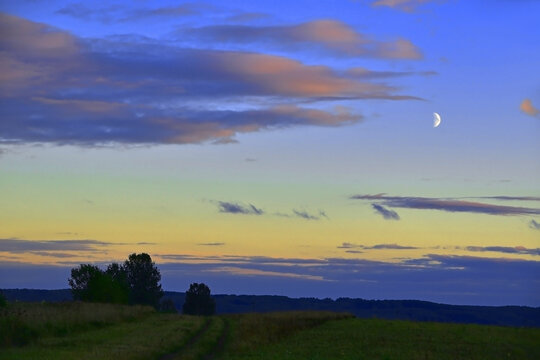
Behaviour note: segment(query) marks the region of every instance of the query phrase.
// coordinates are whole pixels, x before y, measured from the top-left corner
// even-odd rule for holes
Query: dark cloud
[[[332,105],[331,101],[369,99],[403,100],[420,98],[396,93],[397,88],[354,78],[326,66],[307,65],[285,57],[247,52],[211,50],[165,45],[153,39],[132,35],[114,36],[104,39],[82,39],[55,28],[6,14],[0,14],[0,105],[2,120],[0,124],[0,143],[28,143],[41,142],[90,146],[121,143],[136,144],[232,143],[236,134],[299,126],[315,126],[336,127],[360,122],[364,117],[351,108]],[[315,101],[320,106],[310,107]]]
[[[356,57],[366,57],[400,59],[421,59],[422,55],[419,49],[407,39],[399,39],[391,41],[379,41],[358,32],[345,23],[335,20],[315,20],[295,25],[265,26],[233,25],[216,25],[178,30],[178,37],[183,40],[187,38],[206,42],[248,44],[263,44],[267,47],[273,47],[289,49],[299,47],[318,50],[341,56]]]
[[[260,215],[265,214],[263,210],[258,208],[251,204],[245,205],[237,203],[218,201],[219,211],[223,213],[239,214],[252,215]]]
[[[116,5],[112,5],[100,8],[90,7],[87,6],[83,3],[80,2],[68,4],[55,12],[58,14],[70,16],[77,19],[89,21],[96,21],[105,23],[109,23],[116,20],[117,21],[120,17],[124,16],[125,11],[122,6]]]
[[[199,2],[191,2],[189,3],[183,3],[179,5],[153,8],[143,8],[134,10],[127,14],[121,21],[151,20],[156,20],[156,18],[174,18],[204,14],[204,12],[217,11],[217,9],[212,5]]]
[[[536,230],[540,230],[540,223],[536,222],[533,218],[529,223],[529,227]]]
[[[397,212],[387,209],[380,205],[373,203],[372,206],[375,211],[379,214],[383,216],[384,219],[389,220],[400,220],[400,218]]]
[[[363,248],[363,245],[360,245],[347,242],[343,242],[342,245],[337,247],[338,248],[350,249],[353,248]]]
[[[226,18],[226,21],[233,22],[241,23],[242,22],[248,22],[263,19],[268,18],[271,16],[269,14],[257,12],[244,12],[236,14],[230,16]]]
[[[191,3],[185,3],[175,6],[151,8],[140,8],[130,11],[126,11],[125,7],[118,5],[112,5],[101,7],[89,7],[81,2],[68,4],[55,13],[73,17],[77,19],[89,21],[96,21],[106,23],[125,21],[134,21],[147,19],[164,18],[168,17],[173,18],[186,16],[199,15],[203,10],[211,8],[210,5]]]
[[[403,246],[396,244],[378,244],[371,246],[367,246],[359,244],[345,242],[341,244],[343,245],[337,246],[337,248],[344,249],[360,249],[369,250],[388,249],[399,250],[416,249],[420,249],[417,247],[407,246]],[[351,251],[346,251],[349,252]]]
[[[346,73],[349,76],[364,79],[382,79],[398,77],[419,75],[420,76],[431,76],[438,75],[438,73],[434,71],[427,71],[415,72],[411,71],[407,72],[385,71],[374,71],[359,67],[355,67],[347,70]]]
[[[396,244],[378,244],[371,247],[363,247],[366,249],[392,249],[396,250],[409,249],[418,249],[417,247],[407,246],[403,246]]]
[[[487,197],[478,197],[476,198],[487,199],[499,200],[518,201],[540,201],[540,197],[528,196],[489,196]],[[501,182],[504,181],[510,181],[508,180],[501,180]]]
[[[203,246],[223,246],[226,244],[223,242],[213,242],[211,243],[199,243],[196,245]]]
[[[316,215],[311,214],[304,210],[299,210],[293,209],[293,214],[298,217],[308,220],[320,220],[322,215],[320,214],[324,214],[324,212],[320,213],[319,214],[318,216]]]
[[[385,206],[391,207],[415,209],[436,210],[451,212],[465,212],[486,214],[493,215],[536,215],[540,214],[540,209],[520,207],[495,205],[491,204],[477,202],[458,200],[450,198],[435,198],[415,197],[387,196],[383,194],[375,195],[354,195],[350,197],[351,199],[376,201]]]
[[[479,247],[481,246],[469,246],[464,249],[469,251],[478,252],[497,252],[511,254],[523,254],[536,255],[540,255],[540,248],[532,249],[527,248],[520,246],[513,247],[495,246]]]

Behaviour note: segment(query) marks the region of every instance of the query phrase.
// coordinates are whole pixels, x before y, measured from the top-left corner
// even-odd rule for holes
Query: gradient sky
[[[378,0],[288,1],[286,7],[273,1],[159,1],[96,1],[88,2],[24,0],[0,3],[0,288],[66,288],[69,269],[83,262],[104,264],[125,259],[132,252],[148,252],[161,270],[165,290],[185,291],[191,282],[205,281],[215,293],[259,294],[380,299],[419,299],[455,304],[540,306],[540,50],[536,30],[540,1]],[[433,128],[433,111],[442,115],[441,126]]]

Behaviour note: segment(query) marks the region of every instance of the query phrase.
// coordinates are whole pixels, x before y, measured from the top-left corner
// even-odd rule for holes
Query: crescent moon
[[[433,127],[435,128],[439,126],[441,122],[441,118],[439,114],[435,112],[433,114]]]

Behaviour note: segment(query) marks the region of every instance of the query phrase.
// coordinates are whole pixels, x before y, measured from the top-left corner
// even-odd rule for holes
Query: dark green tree
[[[130,287],[127,278],[127,274],[123,266],[122,266],[117,263],[111,263],[107,268],[105,272],[113,281],[116,284],[112,290],[113,294],[111,294],[116,301],[113,302],[117,303],[128,303],[129,301]]]
[[[74,300],[89,301],[93,301],[96,291],[95,286],[99,281],[98,279],[102,274],[101,270],[96,266],[89,264],[81,264],[79,267],[71,269],[71,277],[68,281],[71,289]]]
[[[159,271],[149,255],[145,253],[138,254],[132,253],[124,263],[122,268],[126,275],[127,283],[129,287],[129,291],[130,303],[135,304],[141,304],[150,305],[158,308],[160,299],[163,295],[163,291],[160,284],[161,276]]]
[[[73,298],[77,300],[93,302],[120,303],[127,303],[128,299],[128,289],[125,283],[121,283],[117,281],[109,274],[101,270],[96,266],[89,264],[81,264],[80,266],[71,270],[71,278],[67,281],[71,287]]]
[[[203,283],[192,283],[189,289],[186,293],[185,302],[183,306],[183,313],[193,315],[213,315],[215,312],[215,303],[214,299],[210,295],[210,290],[208,286]]]

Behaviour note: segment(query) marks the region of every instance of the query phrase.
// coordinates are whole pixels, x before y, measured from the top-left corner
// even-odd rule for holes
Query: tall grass
[[[275,343],[254,347],[242,353],[230,354],[229,359],[291,360],[376,359],[431,359],[435,360],[514,359],[540,359],[540,328],[524,328],[463,324],[373,319],[347,319],[338,321],[331,321],[319,326],[297,332]]]
[[[232,324],[226,349],[228,353],[236,354],[243,353],[257,347],[284,339],[292,334],[305,329],[311,328],[331,320],[337,320],[350,318],[354,318],[354,315],[347,313],[343,313],[312,311],[293,311],[289,312],[255,313],[229,315],[227,316]]]
[[[9,303],[7,307],[0,308],[0,347],[21,346],[35,341],[39,338],[50,336],[64,336],[86,330],[124,321],[129,321],[142,318],[156,311],[150,306],[131,306],[108,304],[74,302],[58,303]]]

